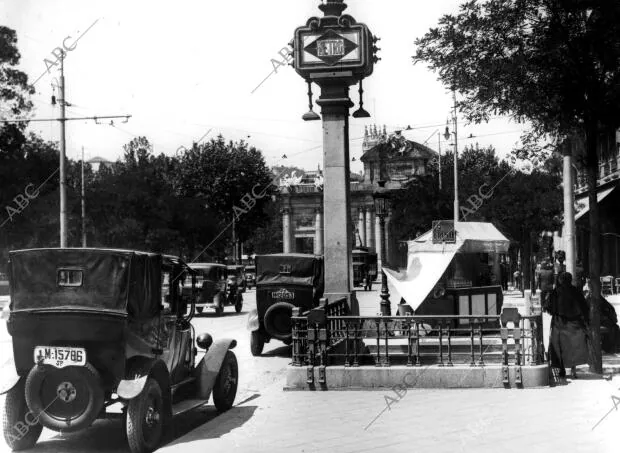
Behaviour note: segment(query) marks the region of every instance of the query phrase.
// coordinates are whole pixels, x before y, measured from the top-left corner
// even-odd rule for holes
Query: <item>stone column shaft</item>
[[[364,247],[365,245],[366,247],[366,241],[365,220],[365,214],[364,210],[360,206],[359,210],[358,223],[358,227],[359,239],[361,242],[360,246]]]
[[[316,101],[321,108],[323,123],[324,178],[324,231],[325,293],[327,298],[347,297],[350,301],[352,268],[351,255],[351,234],[352,230],[350,204],[349,109],[353,104],[348,96],[349,87],[336,80],[334,82],[326,81],[321,82],[321,97]]]
[[[283,227],[283,253],[291,253],[291,223],[290,219],[291,215],[289,208],[283,208],[281,212],[282,212]]]
[[[366,217],[366,223],[365,227],[366,229],[366,246],[372,249],[376,248],[375,244],[374,213],[373,208],[366,208],[365,219]]]
[[[380,272],[382,265],[383,259],[381,247],[381,232],[380,217],[375,214],[375,236],[375,247],[377,255],[377,260],[378,272]]]
[[[317,255],[324,255],[324,245],[323,236],[324,232],[323,219],[323,214],[320,208],[315,209],[315,242],[314,253]]]

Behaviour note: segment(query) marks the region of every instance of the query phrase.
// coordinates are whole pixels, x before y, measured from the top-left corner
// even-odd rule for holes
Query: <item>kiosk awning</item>
[[[401,274],[386,268],[384,268],[388,281],[395,287],[398,292],[415,311],[422,303],[441,277],[456,254],[455,250],[445,252],[416,252],[409,255],[407,269],[405,273]]]

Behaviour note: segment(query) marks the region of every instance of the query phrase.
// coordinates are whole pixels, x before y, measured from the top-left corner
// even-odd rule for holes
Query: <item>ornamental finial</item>
[[[347,7],[343,0],[327,0],[326,2],[319,5],[319,9],[323,12],[325,16],[340,16]]]

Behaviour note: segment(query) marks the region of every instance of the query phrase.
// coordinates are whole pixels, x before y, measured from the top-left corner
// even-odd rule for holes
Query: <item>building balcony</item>
[[[599,186],[609,182],[620,178],[620,151],[617,156],[599,162],[599,166],[597,186]],[[580,170],[578,172],[574,186],[575,193],[580,194],[588,190],[587,177],[584,171]]]

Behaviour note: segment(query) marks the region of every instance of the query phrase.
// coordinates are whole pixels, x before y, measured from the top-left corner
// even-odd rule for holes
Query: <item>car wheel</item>
[[[215,306],[215,312],[216,316],[221,316],[223,312],[223,308],[224,304],[223,300],[221,293],[219,293],[214,297],[213,302]]]
[[[219,412],[224,412],[231,408],[234,402],[236,396],[238,381],[238,365],[236,357],[232,351],[228,350],[226,354],[219,372],[213,390],[213,397],[216,408]]]
[[[38,365],[33,367],[29,373],[25,385],[25,395],[28,407],[33,412],[37,414],[41,424],[46,427],[59,431],[74,432],[90,426],[100,413],[104,402],[104,395],[101,377],[99,373],[89,362],[82,366],[68,366],[64,368],[56,368],[49,365]]]
[[[42,426],[38,421],[38,417],[33,413],[29,411],[25,398],[24,379],[21,379],[3,398],[2,418],[3,432],[6,443],[13,451],[23,450],[32,448],[36,443],[42,431]]]
[[[163,438],[165,411],[161,387],[155,378],[148,378],[145,386],[141,393],[135,398],[130,400],[127,408],[126,427],[126,433],[130,449],[132,453],[148,453],[152,452],[158,448]]]
[[[261,331],[251,331],[251,352],[253,356],[261,356],[264,346],[264,342],[265,344],[264,338],[260,332]]]
[[[287,302],[277,302],[266,310],[263,321],[265,330],[270,336],[279,340],[284,341],[292,338],[292,316],[294,307],[295,306]]]
[[[235,305],[235,309],[236,313],[240,313],[242,311],[243,303],[243,299],[241,295],[242,294],[239,294]]]

